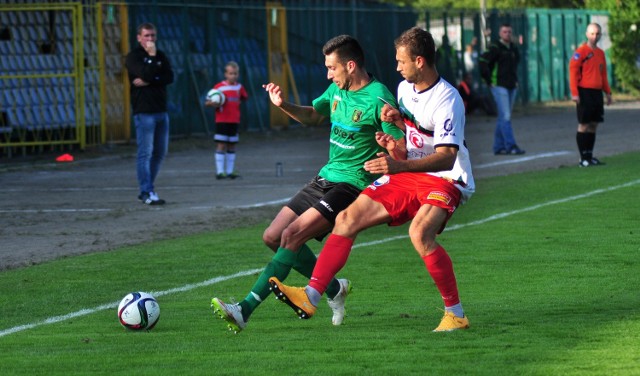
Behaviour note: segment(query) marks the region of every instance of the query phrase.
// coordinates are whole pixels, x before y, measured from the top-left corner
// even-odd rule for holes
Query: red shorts
[[[396,226],[401,225],[413,219],[422,205],[428,204],[448,210],[448,216],[438,233],[442,232],[447,222],[460,202],[461,194],[454,184],[444,179],[423,173],[400,173],[391,175],[385,175],[372,183],[361,193],[382,204],[392,218],[389,226]]]

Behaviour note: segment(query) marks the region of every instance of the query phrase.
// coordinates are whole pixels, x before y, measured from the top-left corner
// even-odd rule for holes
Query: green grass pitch
[[[453,259],[463,305],[472,325],[469,330],[450,333],[431,333],[441,318],[442,300],[406,236],[407,227],[378,227],[362,233],[341,276],[352,279],[354,289],[347,302],[347,318],[341,328],[330,325],[331,310],[323,302],[311,320],[299,320],[288,307],[270,297],[253,315],[246,330],[237,335],[228,332],[223,322],[213,315],[210,306],[211,297],[242,300],[271,254],[260,242],[264,225],[181,238],[66,259],[0,273],[0,375],[61,375],[84,374],[125,375],[284,375],[295,374],[320,375],[623,375],[640,374],[638,338],[640,331],[640,201],[637,194],[640,187],[639,152],[607,158],[607,166],[583,169],[571,167],[478,180],[476,195],[456,213],[439,240]],[[157,326],[150,332],[129,332],[118,324],[115,306],[124,295],[135,290],[156,293],[162,312]],[[304,285],[306,281],[292,272],[287,283]],[[311,241],[312,248],[318,252],[322,245]]]

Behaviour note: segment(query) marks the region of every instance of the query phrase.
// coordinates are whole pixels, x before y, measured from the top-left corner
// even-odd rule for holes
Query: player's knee
[[[420,256],[425,256],[434,248],[435,244],[435,237],[430,235],[430,233],[421,228],[417,227],[411,227],[409,231],[409,236],[414,248]]]
[[[336,217],[333,233],[338,235],[345,236],[349,236],[354,235],[354,232],[358,233],[357,232],[355,220],[353,215],[347,210],[343,210],[343,211],[339,213]]]
[[[280,234],[275,232],[270,228],[271,227],[267,228],[263,234],[263,241],[267,246],[273,250],[277,249],[280,243]]]

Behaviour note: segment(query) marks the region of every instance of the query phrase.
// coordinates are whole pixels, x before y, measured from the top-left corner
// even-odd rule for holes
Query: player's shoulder
[[[388,87],[374,77],[373,77],[368,85],[365,86],[364,89],[373,94],[382,94],[386,95],[391,93]]]

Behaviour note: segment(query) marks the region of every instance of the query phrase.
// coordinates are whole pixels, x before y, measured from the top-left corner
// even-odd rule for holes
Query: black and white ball
[[[160,312],[160,308],[156,299],[151,295],[145,292],[133,292],[126,295],[119,304],[117,313],[120,324],[126,328],[132,330],[150,330],[155,326],[159,318]]]

